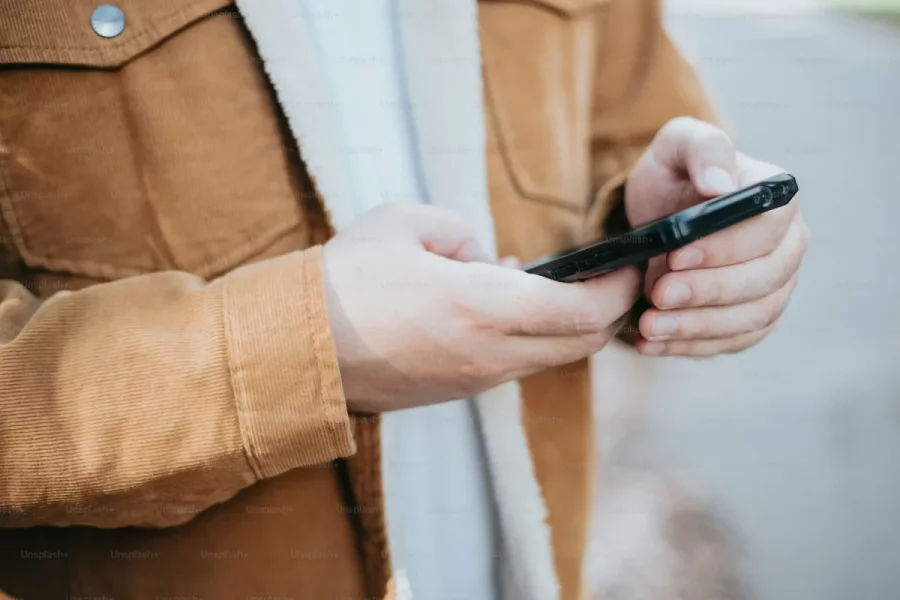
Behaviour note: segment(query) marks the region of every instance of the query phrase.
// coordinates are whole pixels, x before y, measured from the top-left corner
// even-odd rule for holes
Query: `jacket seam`
[[[91,261],[75,261],[66,258],[40,254],[31,249],[25,230],[21,225],[21,221],[14,196],[15,192],[10,182],[9,172],[4,161],[0,160],[0,209],[0,213],[5,217],[15,244],[27,264],[31,262],[52,270],[57,269],[90,275],[97,274],[101,276],[114,278],[118,275],[128,276],[148,272],[138,266],[130,264],[113,265]],[[79,269],[78,264],[95,273],[84,273],[85,269]]]
[[[524,167],[518,169],[517,164],[512,155],[511,145],[507,138],[507,127],[506,120],[500,116],[504,112],[492,91],[491,80],[486,65],[483,69],[485,108],[487,117],[492,121],[496,134],[499,152],[502,158],[503,164],[513,186],[517,192],[523,199],[556,207],[577,214],[581,212],[574,202],[566,199],[563,195],[555,194],[545,191],[531,191],[527,188],[543,188],[547,187],[533,181],[530,175]]]
[[[15,242],[20,240],[22,249],[25,248],[24,234],[12,197],[13,192],[4,160],[0,160],[0,213],[6,220],[15,245],[19,248],[20,244]]]
[[[233,331],[228,299],[230,286],[226,284],[222,288],[221,296],[224,332],[226,362],[229,374],[229,381],[237,412],[238,425],[245,457],[257,480],[262,480],[263,476],[250,431],[252,427],[247,421],[250,410],[242,389],[235,378],[236,368],[231,350]]]
[[[640,94],[649,74],[652,70],[652,66],[656,63],[656,55],[658,48],[656,37],[660,26],[653,23],[659,23],[661,18],[658,3],[651,3],[650,8],[646,8],[646,3],[642,8],[640,15],[642,38],[635,43],[639,56],[648,57],[631,68],[627,74],[628,84],[617,99],[609,105],[601,118],[592,118],[590,124],[590,134],[592,139],[596,138],[596,133],[602,125],[621,117],[625,113],[632,108]],[[604,24],[604,28],[614,27],[613,18]],[[602,53],[605,60],[608,53]]]
[[[339,446],[337,437],[338,433],[332,414],[333,410],[326,398],[321,343],[320,339],[316,332],[312,308],[312,298],[307,296],[304,306],[304,313],[307,323],[307,330],[311,339],[316,369],[318,403],[324,417],[325,432],[331,445],[329,454],[335,454],[334,450]],[[302,277],[302,283],[309,293],[316,294],[323,290],[312,290],[309,271],[311,262],[308,258],[303,264]]]
[[[0,156],[0,211],[5,217],[16,245],[26,263],[52,270],[68,271],[73,273],[112,279],[155,272],[159,269],[147,268],[125,260],[115,263],[86,260],[75,260],[52,253],[45,253],[34,249],[30,244],[25,230],[22,226],[14,190],[11,184],[7,166]],[[263,228],[259,231],[247,236],[247,241],[234,247],[213,261],[197,264],[180,264],[173,260],[172,268],[188,271],[207,278],[213,277],[226,272],[249,253],[254,254],[264,250],[299,224],[299,219],[293,219],[288,222],[280,221]]]
[[[3,46],[0,50],[19,50],[28,49],[51,50],[76,50],[102,54],[141,42],[145,38],[155,34],[159,38],[155,41],[160,41],[178,31],[178,29],[168,32],[160,32],[159,26],[164,25],[180,17],[188,14],[199,5],[203,4],[204,0],[195,0],[193,3],[154,19],[147,25],[136,32],[129,38],[106,44],[101,47],[93,46],[50,45],[38,44],[15,44]],[[200,19],[199,16],[183,24],[186,26]],[[210,14],[224,7],[217,9],[210,9]]]

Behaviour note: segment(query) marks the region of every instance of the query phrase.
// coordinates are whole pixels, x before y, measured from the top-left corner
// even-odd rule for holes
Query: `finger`
[[[639,323],[640,334],[646,339],[653,341],[673,339],[708,339],[726,337],[747,333],[763,329],[776,320],[782,314],[788,303],[791,293],[797,282],[796,273],[786,285],[769,296],[755,301],[733,306],[696,308],[665,310],[650,309],[641,316]]]
[[[587,357],[603,349],[615,336],[618,332],[629,321],[627,313],[602,330],[594,333],[577,336],[533,336],[511,337],[512,343],[509,354],[515,357],[514,362],[519,365],[523,365],[527,371],[532,372],[554,366],[570,363]]]
[[[673,270],[682,270],[723,266],[742,263],[769,254],[781,242],[797,212],[797,198],[785,206],[772,210],[692,243],[684,248],[669,254],[668,265]],[[778,167],[740,155],[739,161],[741,165],[739,180],[742,186],[750,185],[784,171]]]
[[[725,338],[697,340],[650,341],[641,339],[636,343],[636,347],[639,352],[648,356],[675,356],[706,357],[739,352],[754,346],[771,333],[779,325],[777,320],[762,330]]]
[[[737,177],[738,173],[735,147],[726,133],[718,127],[702,121],[688,117],[679,117],[668,122],[660,131],[651,147],[655,153],[658,161],[675,171],[687,171],[692,182],[699,193],[706,197],[713,197],[731,192],[737,189]]]
[[[797,271],[808,246],[808,233],[802,219],[798,213],[787,234],[780,245],[769,255],[731,266],[670,272],[660,277],[652,289],[650,299],[654,306],[664,309],[709,306],[725,306],[741,304],[763,298],[782,288]]]
[[[432,206],[401,203],[389,203],[380,206],[363,217],[368,221],[376,220],[379,226],[367,228],[367,232],[375,229],[379,232],[377,241],[405,241],[417,244],[426,250],[440,256],[462,262],[492,262],[492,258],[476,238],[474,229],[468,221],[457,213],[444,209]]]
[[[652,295],[657,283],[669,270],[666,261],[666,255],[662,255],[651,258],[648,262],[648,265],[644,277],[644,285],[643,292],[646,299],[652,302]]]
[[[627,267],[584,282],[569,284],[557,282],[535,275],[515,273],[529,279],[511,295],[509,289],[505,290],[506,296],[499,305],[503,314],[497,316],[505,334],[528,336],[584,336],[606,332],[611,325],[631,308],[639,296],[641,277],[640,272],[635,267]]]

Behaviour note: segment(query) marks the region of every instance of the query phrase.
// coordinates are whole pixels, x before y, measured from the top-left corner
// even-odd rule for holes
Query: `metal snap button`
[[[101,5],[94,10],[91,16],[91,26],[95,33],[105,38],[112,38],[121,34],[125,27],[125,16],[122,10],[113,5]]]

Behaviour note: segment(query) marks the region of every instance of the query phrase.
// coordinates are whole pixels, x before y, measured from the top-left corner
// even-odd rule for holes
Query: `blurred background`
[[[803,210],[813,237],[793,301],[777,331],[765,342],[743,354],[702,361],[672,358],[648,362],[620,349],[599,357],[596,370],[640,370],[643,387],[617,390],[599,407],[608,471],[633,463],[678,479],[714,511],[730,530],[728,543],[740,556],[739,571],[757,600],[900,600],[900,269],[900,0],[666,0],[668,29],[702,75],[738,145],[746,152],[773,160],[797,176]]]

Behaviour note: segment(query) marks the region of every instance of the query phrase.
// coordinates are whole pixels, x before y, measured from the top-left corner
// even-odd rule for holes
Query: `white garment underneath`
[[[494,559],[499,545],[485,456],[472,402],[458,401],[445,404],[385,414],[382,427],[382,458],[388,534],[395,573],[403,573],[416,600],[494,600],[499,597]],[[393,0],[330,0],[320,16],[310,4],[303,5],[313,18],[316,41],[326,60],[328,82],[336,100],[342,139],[334,142],[340,143],[349,181],[355,182],[354,208],[358,216],[386,201],[427,202],[415,155],[415,134],[411,124],[396,22],[399,17]]]
[[[395,569],[405,569],[415,600],[491,600],[499,597],[494,557],[498,544],[481,440],[474,418],[474,408],[469,401],[456,401],[451,403],[385,414],[382,427],[383,467],[389,537]]]

